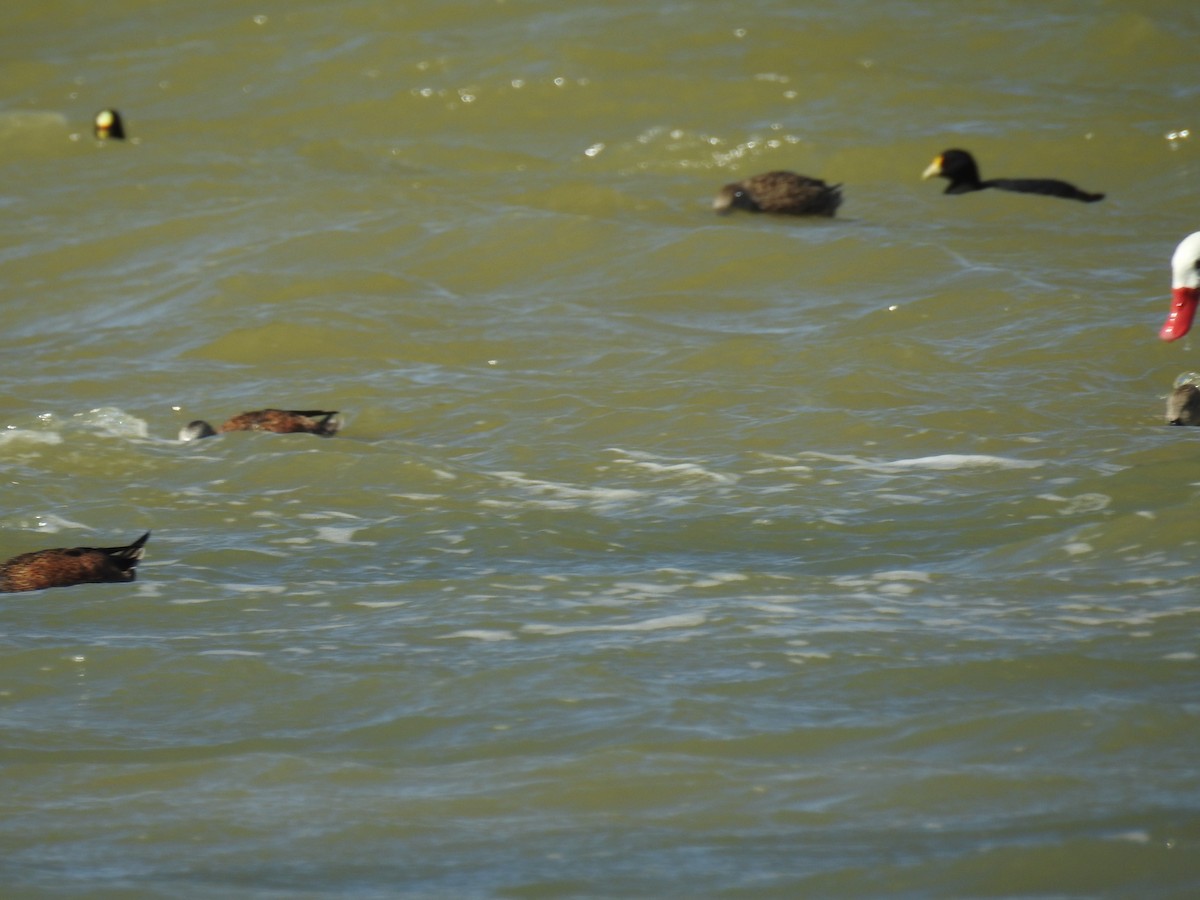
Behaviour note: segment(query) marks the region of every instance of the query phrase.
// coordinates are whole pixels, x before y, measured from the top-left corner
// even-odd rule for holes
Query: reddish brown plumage
[[[307,433],[323,436],[333,436],[341,426],[337,411],[300,411],[269,408],[260,410],[245,412],[231,418],[216,429],[203,420],[195,420],[180,431],[180,440],[186,441],[233,431],[263,431],[277,433]]]
[[[0,592],[17,592],[90,583],[130,582],[136,580],[136,567],[143,555],[143,548],[150,535],[148,532],[128,546],[105,548],[55,548],[21,554],[0,565]]]
[[[770,171],[724,186],[714,199],[713,208],[721,215],[736,209],[792,215],[834,216],[841,202],[841,185],[829,185],[820,179],[785,171]]]

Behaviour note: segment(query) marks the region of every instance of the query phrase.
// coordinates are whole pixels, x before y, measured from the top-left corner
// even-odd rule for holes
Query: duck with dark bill
[[[727,214],[736,209],[748,211],[803,216],[834,216],[842,201],[841,184],[829,185],[821,179],[785,171],[773,171],[760,174],[724,186],[713,200],[713,209],[719,214]]]
[[[18,555],[0,565],[0,592],[21,592],[91,583],[112,583],[131,582],[136,579],[136,568],[143,555],[145,544],[150,536],[148,532],[131,544],[121,547],[99,548],[84,547],[47,549]]]

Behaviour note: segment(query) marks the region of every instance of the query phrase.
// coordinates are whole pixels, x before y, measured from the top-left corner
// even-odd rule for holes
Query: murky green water
[[[120,543],[154,530],[138,583],[5,596],[0,635],[0,880],[14,896],[684,897],[1193,897],[1200,889],[1200,578],[1195,570],[1200,431],[1162,426],[1163,398],[1178,372],[1200,368],[1193,341],[1157,341],[1169,296],[1168,256],[1198,218],[1200,12],[1186,2],[1032,3],[946,3],[359,3],[11,3],[0,36],[0,210],[2,557],[47,546]],[[846,205],[832,222],[712,215],[708,202],[722,183],[777,167],[845,183]],[[969,147],[987,176],[1056,176],[1109,195],[1098,205],[991,192],[949,198],[918,176],[938,151]],[[182,423],[268,406],[341,410],[348,424],[336,438],[239,434],[182,446],[173,439]],[[101,145],[89,133],[95,110],[120,108],[132,140]]]

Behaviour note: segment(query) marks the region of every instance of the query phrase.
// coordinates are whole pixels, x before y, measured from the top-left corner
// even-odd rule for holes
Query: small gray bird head
[[[1167,400],[1166,419],[1168,425],[1193,426],[1200,425],[1200,389],[1194,383],[1186,382],[1181,384],[1177,383]]]
[[[194,420],[180,430],[179,435],[179,441],[185,442],[207,437],[215,436],[217,433],[213,427],[207,422],[202,420]]]

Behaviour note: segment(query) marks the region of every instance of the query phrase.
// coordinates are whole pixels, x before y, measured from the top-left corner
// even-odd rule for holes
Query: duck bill
[[[1165,341],[1174,341],[1186,335],[1192,327],[1193,321],[1197,308],[1200,303],[1200,288],[1184,287],[1175,287],[1172,292],[1172,304],[1167,318],[1160,332],[1160,338]]]
[[[924,181],[942,174],[942,164],[943,160],[942,156],[937,156],[932,162],[923,172],[921,177]]]

